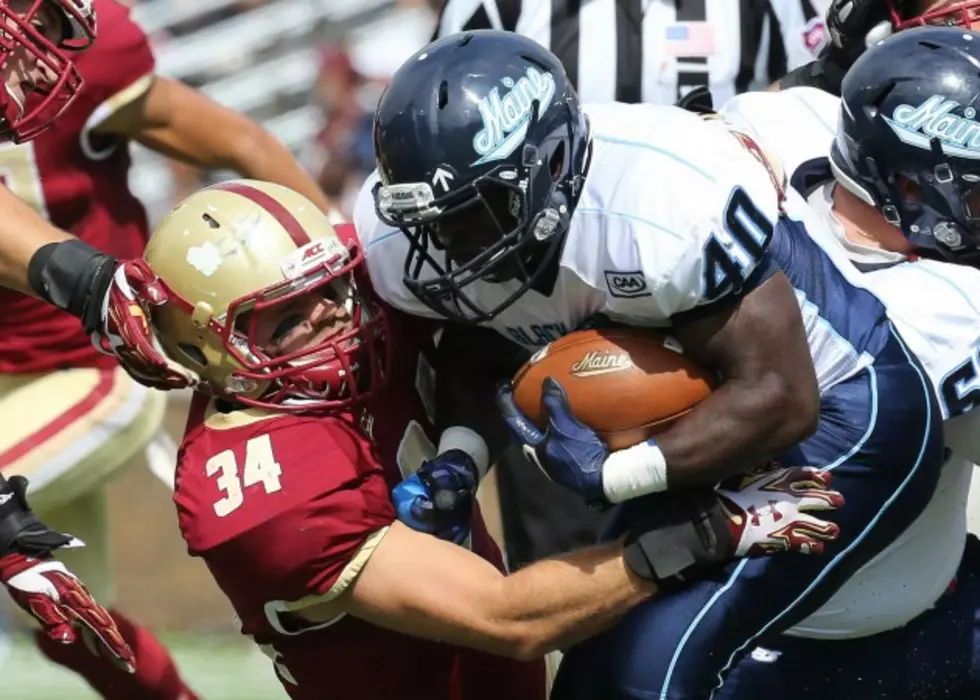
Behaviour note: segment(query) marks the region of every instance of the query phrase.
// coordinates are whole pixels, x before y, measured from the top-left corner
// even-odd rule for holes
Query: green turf
[[[226,636],[179,636],[164,636],[164,641],[172,651],[184,677],[203,700],[285,700],[286,696],[274,675],[270,660],[244,639]],[[98,696],[82,681],[72,674],[47,662],[39,656],[28,638],[16,638],[10,655],[0,669],[3,688],[0,694],[4,700],[98,700]]]

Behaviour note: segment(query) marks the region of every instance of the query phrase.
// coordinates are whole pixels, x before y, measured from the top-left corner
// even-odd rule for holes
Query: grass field
[[[282,691],[273,673],[270,660],[245,641],[229,636],[172,635],[164,637],[164,641],[172,651],[184,677],[203,700],[285,700],[287,696]],[[28,638],[20,637],[15,639],[6,661],[0,664],[0,676],[3,680],[2,697],[6,700],[100,700],[82,680],[39,657]]]

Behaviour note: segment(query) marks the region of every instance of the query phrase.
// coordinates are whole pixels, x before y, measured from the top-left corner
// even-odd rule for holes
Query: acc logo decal
[[[644,276],[642,271],[623,272],[613,271],[605,271],[604,273],[609,290],[614,297],[627,298],[634,298],[638,297],[651,296]]]
[[[531,116],[532,104],[536,99],[539,103],[539,117],[549,108],[556,89],[555,80],[552,74],[528,67],[524,76],[515,81],[507,76],[500,81],[509,90],[501,96],[497,87],[493,88],[488,95],[477,103],[484,127],[473,138],[473,148],[480,157],[472,165],[477,165],[506,158],[524,141]]]
[[[962,107],[958,102],[947,99],[941,95],[934,95],[918,106],[903,104],[895,108],[891,117],[883,116],[888,125],[904,143],[925,150],[930,150],[930,142],[934,137],[939,139],[946,154],[971,159],[980,159],[980,123],[974,120],[977,111],[971,107],[964,108],[961,115],[952,113]]]

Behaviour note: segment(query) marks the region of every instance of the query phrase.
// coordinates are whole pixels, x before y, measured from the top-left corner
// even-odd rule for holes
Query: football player
[[[62,116],[77,96],[82,81],[73,63],[72,52],[87,48],[94,40],[96,28],[94,10],[87,0],[6,0],[0,3],[0,24],[5,39],[0,46],[4,90],[0,91],[0,138],[23,142],[35,137]],[[17,476],[8,480],[0,476],[0,582],[4,583],[14,600],[37,619],[47,640],[54,645],[75,642],[83,633],[93,652],[132,672],[135,659],[111,616],[96,604],[80,580],[51,556],[54,551],[79,542],[72,537],[49,529],[39,521],[26,502],[27,479]],[[67,239],[67,235],[46,224],[29,210],[7,188],[0,188],[0,205],[4,212],[0,244],[0,277],[6,283],[25,283],[29,258],[35,249],[46,242]],[[39,406],[27,404],[32,411],[40,410]]]
[[[316,207],[295,192],[267,183],[231,181],[200,191],[178,205],[157,228],[144,255],[166,302],[152,316],[166,350],[203,378],[215,398],[196,401],[180,451],[174,490],[180,528],[192,555],[202,557],[235,609],[243,628],[273,659],[284,688],[294,699],[347,700],[421,699],[544,698],[543,653],[601,629],[638,601],[705,571],[704,564],[739,555],[789,549],[815,552],[835,529],[804,511],[840,506],[839,495],[827,489],[828,476],[797,468],[768,472],[750,485],[703,499],[677,499],[675,509],[633,529],[627,539],[534,565],[508,578],[501,575],[499,554],[475,512],[467,549],[415,531],[397,521],[388,490],[426,460],[457,479],[454,497],[465,500],[487,462],[487,448],[474,433],[456,425],[435,437],[428,416],[431,404],[427,365],[432,349],[432,328],[376,302],[362,266],[364,256],[351,226],[333,229]],[[780,507],[751,518],[748,507],[763,497],[780,501]],[[784,538],[784,524],[792,522],[799,538]]]
[[[929,373],[940,404],[950,451],[932,501],[916,521],[806,622],[741,662],[716,698],[755,698],[761,691],[803,699],[835,697],[843,700],[877,698],[973,698],[980,694],[975,620],[980,604],[980,543],[966,532],[969,487],[974,463],[980,462],[980,412],[976,412],[980,339],[980,273],[975,268],[980,247],[979,133],[974,106],[980,50],[977,36],[955,28],[916,28],[889,38],[864,53],[844,79],[842,100],[810,87],[739,97],[724,105],[723,118],[748,132],[781,161],[794,186],[827,221],[857,267],[869,273],[866,278]],[[896,668],[895,658],[911,661]]]
[[[938,405],[923,371],[889,322],[883,304],[866,290],[825,227],[796,192],[786,189],[753,140],[678,108],[611,104],[581,108],[555,56],[522,37],[499,32],[472,32],[442,39],[417,52],[394,76],[377,109],[375,139],[379,174],[366,184],[354,215],[374,287],[387,302],[410,313],[490,326],[520,344],[538,348],[598,316],[631,326],[671,327],[688,355],[723,378],[719,389],[655,439],[611,454],[598,436],[573,417],[559,385],[552,381],[543,387],[549,427],[542,432],[515,409],[508,385],[500,396],[507,420],[529,454],[557,481],[596,503],[622,503],[619,524],[664,507],[677,492],[705,487],[778,456],[783,463],[815,465],[833,471],[849,504],[831,516],[841,531],[827,558],[772,558],[740,562],[676,595],[654,598],[633,609],[612,629],[570,649],[559,671],[553,698],[708,698],[757,639],[773,636],[803,620],[909,525],[926,507],[940,475],[943,447]]]
[[[830,36],[829,44],[816,60],[791,71],[772,87],[787,88],[797,86],[811,86],[840,96],[842,81],[847,70],[867,47],[897,31],[923,25],[959,26],[971,30],[980,29],[980,0],[858,0],[833,0],[827,14],[827,24]]]
[[[283,145],[253,121],[220,106],[177,81],[154,75],[154,58],[144,32],[130,19],[128,9],[114,0],[94,0],[101,31],[99,40],[75,62],[84,82],[72,107],[49,129],[28,143],[0,146],[0,164],[8,188],[54,224],[92,246],[123,260],[140,256],[148,235],[146,213],[129,188],[129,140],[138,141],[154,150],[210,169],[229,168],[258,179],[276,181],[301,192],[326,212],[331,205]],[[132,380],[112,356],[96,351],[77,318],[35,298],[0,289],[0,420],[7,428],[0,440],[0,474],[29,476],[31,504],[50,526],[73,533],[89,546],[66,554],[66,564],[86,581],[97,600],[110,604],[114,597],[108,523],[106,482],[142,459],[146,445],[161,428],[166,396]],[[104,698],[195,698],[180,678],[173,661],[152,634],[115,610],[111,612],[137,656],[137,675],[119,680],[117,671],[81,646],[59,647],[38,638],[44,656],[81,674]],[[45,407],[25,413],[24,405]]]

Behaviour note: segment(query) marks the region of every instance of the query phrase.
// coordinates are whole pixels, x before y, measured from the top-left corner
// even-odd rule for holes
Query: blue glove
[[[438,455],[435,459],[424,461],[418,471],[401,482],[392,489],[391,497],[399,520],[414,529],[460,545],[468,537],[474,501],[479,480],[479,472],[472,458],[464,450],[452,449]]]
[[[549,377],[543,381],[541,402],[543,411],[548,417],[548,427],[542,432],[514,403],[512,382],[506,382],[498,388],[497,403],[508,427],[522,445],[524,453],[544,471],[551,480],[580,495],[592,506],[607,505],[602,483],[602,467],[610,451],[596,432],[579,421],[571,411],[565,391],[557,381]]]

